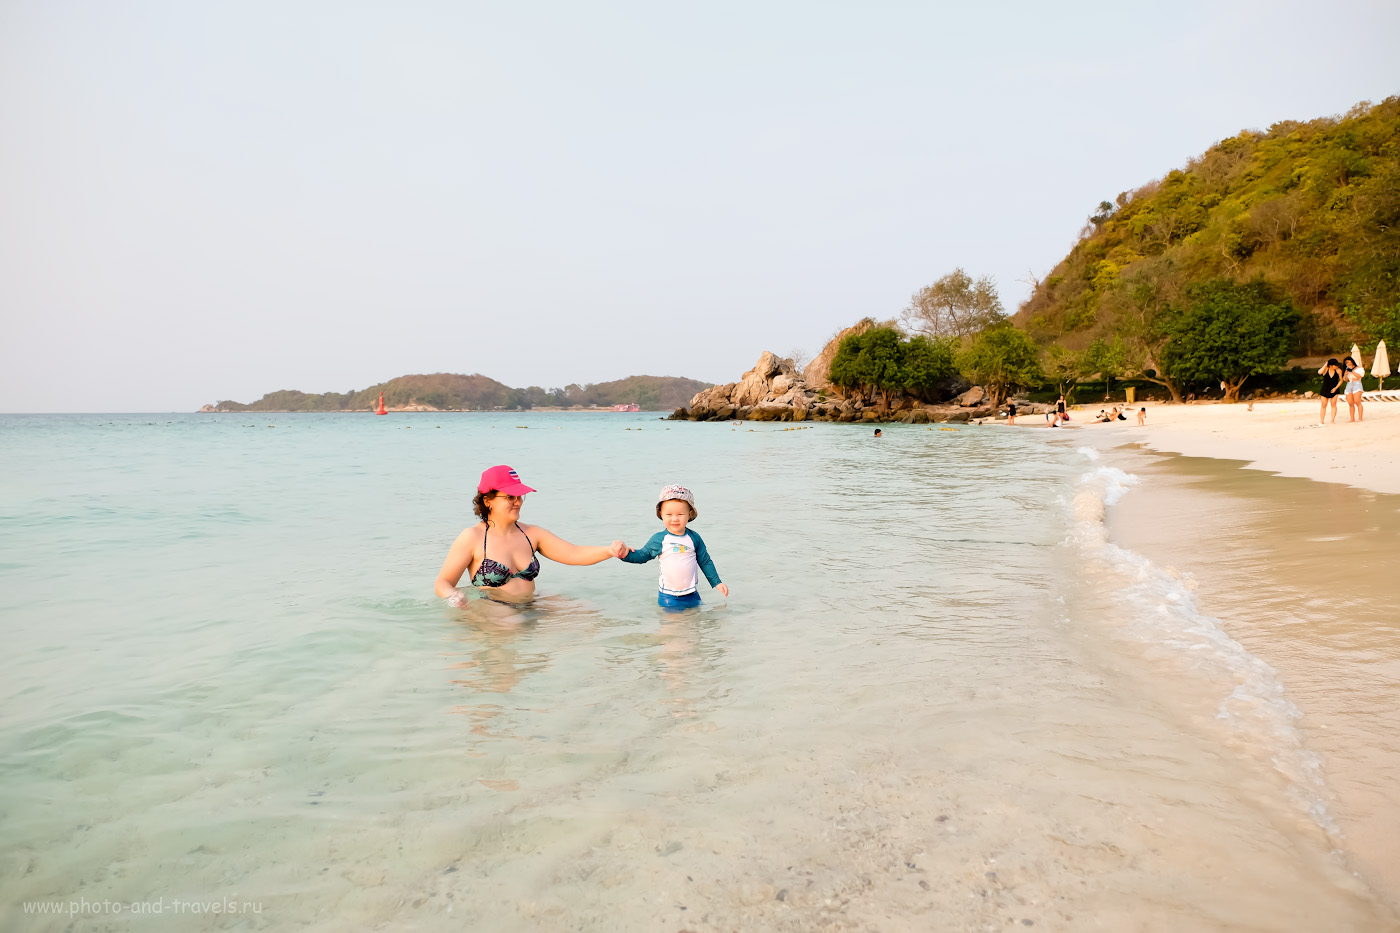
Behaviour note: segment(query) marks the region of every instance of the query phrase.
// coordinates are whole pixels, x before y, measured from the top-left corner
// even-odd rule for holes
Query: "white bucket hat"
[[[687,502],[693,511],[699,512],[695,508],[695,499],[693,493],[686,487],[674,484],[663,487],[658,495],[657,506],[668,500],[679,500]]]

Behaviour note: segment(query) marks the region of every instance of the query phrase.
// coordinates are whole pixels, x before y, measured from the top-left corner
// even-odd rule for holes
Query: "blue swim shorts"
[[[697,591],[679,596],[675,596],[664,593],[658,593],[658,605],[663,608],[670,609],[686,609],[700,606],[702,602]]]

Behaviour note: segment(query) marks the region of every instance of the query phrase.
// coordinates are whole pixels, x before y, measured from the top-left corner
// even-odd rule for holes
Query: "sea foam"
[[[1287,781],[1291,798],[1328,834],[1339,841],[1342,833],[1330,813],[1322,759],[1307,747],[1297,723],[1302,714],[1289,698],[1274,669],[1229,635],[1222,620],[1203,611],[1196,596],[1196,580],[1174,568],[1160,566],[1144,556],[1110,542],[1104,522],[1106,512],[1140,481],[1136,476],[1106,464],[1092,468],[1082,476],[1071,505],[1074,521],[1069,542],[1087,563],[1113,576],[1112,597],[1122,610],[1119,633],[1142,645],[1155,662],[1171,669],[1174,675],[1193,679],[1193,688],[1215,703],[1214,721],[1223,729],[1223,740],[1238,752],[1278,771]],[[1096,461],[1099,453],[1091,448],[1079,449],[1089,460]]]

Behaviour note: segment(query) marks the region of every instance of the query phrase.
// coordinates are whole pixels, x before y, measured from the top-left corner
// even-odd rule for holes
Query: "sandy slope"
[[[1385,493],[1400,493],[1400,402],[1372,402],[1365,404],[1365,421],[1348,424],[1345,402],[1339,402],[1336,423],[1319,425],[1319,401],[1311,400],[1256,402],[1251,412],[1245,404],[1194,403],[1185,405],[1148,404],[1147,426],[1138,427],[1131,411],[1130,421],[1105,424],[1086,423],[1098,409],[1087,406],[1075,409],[1071,436],[1100,443],[1141,443],[1153,449],[1195,456],[1248,461],[1252,468],[1322,481],[1341,483]]]

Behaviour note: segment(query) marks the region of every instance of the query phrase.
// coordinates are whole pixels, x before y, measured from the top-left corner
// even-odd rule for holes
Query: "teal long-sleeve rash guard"
[[[668,595],[680,596],[695,592],[698,587],[698,571],[702,572],[712,588],[722,583],[702,537],[688,528],[682,535],[674,535],[664,530],[653,535],[643,547],[632,551],[621,559],[630,563],[642,564],[660,557],[660,591]]]

